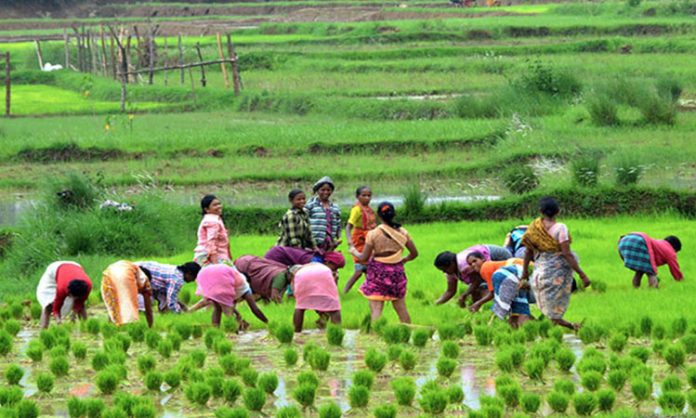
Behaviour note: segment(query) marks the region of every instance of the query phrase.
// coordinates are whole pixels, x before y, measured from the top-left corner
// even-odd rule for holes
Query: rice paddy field
[[[695,4],[692,0],[527,3],[512,0],[489,8],[482,0],[463,8],[447,1],[407,0],[396,2],[364,0],[185,3],[72,1],[57,9],[48,2],[8,2],[0,7],[0,53],[9,51],[12,61],[12,117],[0,121],[0,417],[127,417],[407,417],[688,416],[696,413],[696,324],[694,272],[696,153],[692,138],[696,127]],[[453,222],[406,224],[421,256],[407,265],[410,326],[399,325],[395,313],[386,306],[384,319],[370,324],[368,303],[356,290],[341,296],[343,326],[317,330],[315,313],[307,314],[303,333],[292,333],[293,299],[261,306],[271,324],[260,323],[244,304],[239,310],[252,327],[243,333],[227,318],[219,329],[211,327],[210,311],[155,315],[155,326],[149,330],[144,321],[118,329],[110,323],[97,290],[88,299],[89,319],[40,330],[34,290],[46,264],[59,258],[81,262],[98,290],[103,268],[120,259],[181,263],[191,259],[200,196],[216,192],[230,212],[258,210],[258,225],[268,210],[285,207],[288,189],[309,187],[325,174],[336,182],[335,200],[346,210],[358,185],[369,184],[374,192],[373,206],[383,198],[404,203],[396,210],[414,220],[418,211],[430,210]],[[534,219],[533,207],[518,219],[461,221],[445,215],[455,208],[518,201],[557,191],[588,197],[574,199],[572,216],[559,215],[572,232],[572,248],[594,285],[573,294],[566,319],[584,324],[576,334],[554,326],[533,306],[534,321],[515,331],[485,308],[475,315],[455,304],[434,305],[447,283],[432,261],[441,250],[459,251],[477,243],[501,244],[511,227]],[[64,64],[63,31],[82,26],[98,33],[103,26],[146,29],[149,23],[159,26],[157,65],[177,62],[179,34],[186,62],[197,61],[197,44],[204,59],[217,59],[216,33],[230,34],[238,55],[243,87],[239,96],[225,88],[220,66],[206,67],[207,88],[200,85],[200,71],[159,73],[150,86],[144,76],[129,84],[125,113],[119,111],[120,85],[108,72],[39,71],[34,41],[40,39],[44,63]],[[662,267],[660,289],[631,288],[632,272],[624,268],[616,249],[618,237],[636,230],[658,238],[674,233],[685,245],[678,258],[686,279],[676,283]],[[278,237],[246,218],[234,218],[230,238],[233,255],[263,255]],[[655,199],[625,198],[627,190],[679,193],[667,213],[655,210]],[[67,189],[88,197],[84,208],[56,207],[55,192]],[[136,210],[125,216],[99,210],[104,198],[131,203]],[[604,192],[621,200],[595,209],[591,196]],[[184,303],[196,302],[195,284],[187,284],[180,294]],[[354,269],[350,259],[338,278],[340,289]]]

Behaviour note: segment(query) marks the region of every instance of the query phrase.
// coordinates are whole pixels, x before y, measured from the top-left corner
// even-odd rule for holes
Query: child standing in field
[[[346,228],[346,235],[351,251],[354,247],[359,253],[364,250],[365,243],[368,232],[376,228],[376,217],[374,212],[369,205],[371,200],[372,194],[371,189],[366,186],[361,186],[356,191],[357,202],[351,210]],[[353,274],[344,287],[344,293],[348,293],[354,284],[367,269],[367,264],[359,262],[354,256],[355,265],[355,269]]]
[[[315,183],[313,187],[314,197],[307,203],[306,208],[309,214],[309,219],[311,228],[311,232],[317,247],[324,251],[332,251],[341,243],[340,236],[340,209],[330,198],[334,191],[335,187],[333,182],[327,175]]]
[[[276,244],[278,246],[282,246],[317,250],[317,245],[312,235],[310,224],[309,213],[305,207],[306,199],[305,193],[302,190],[294,189],[287,195],[292,206],[283,217],[280,224],[281,230],[281,234]]]
[[[203,217],[198,229],[198,244],[194,251],[194,261],[203,267],[213,264],[226,263],[231,264],[231,255],[229,239],[227,230],[222,219],[222,213],[223,207],[221,202],[215,195],[205,195],[201,201],[201,208]]]

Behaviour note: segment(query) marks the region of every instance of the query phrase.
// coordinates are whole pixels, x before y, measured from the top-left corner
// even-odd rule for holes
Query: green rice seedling
[[[684,346],[686,353],[691,354],[696,354],[696,334],[689,334],[682,337],[679,342]]]
[[[292,397],[305,409],[313,406],[315,401],[316,396],[317,386],[311,383],[300,383],[298,387],[292,392]]]
[[[42,393],[49,394],[53,390],[55,381],[55,377],[50,373],[42,372],[37,375],[36,380],[37,389]]]
[[[555,359],[558,365],[559,369],[565,372],[569,372],[575,363],[576,357],[572,350],[565,348],[564,349],[558,350],[555,354]]]
[[[645,337],[649,337],[652,335],[653,321],[651,317],[647,316],[643,316],[640,320],[639,325],[640,330],[642,335]]]
[[[386,325],[382,331],[382,336],[388,344],[399,344],[401,343],[406,344],[409,342],[411,335],[411,330],[408,326],[401,324],[389,324],[391,325]]]
[[[623,334],[619,333],[615,333],[609,340],[609,346],[611,350],[617,353],[621,353],[625,347],[627,343],[627,337]]]
[[[184,322],[178,322],[173,327],[175,332],[185,341],[191,338],[193,331],[193,327],[191,324]]]
[[[631,392],[637,404],[639,404],[649,398],[651,393],[651,382],[643,378],[632,378],[630,384],[631,388]]]
[[[193,362],[195,366],[202,369],[204,367],[207,354],[204,350],[199,349],[195,349],[190,352],[189,355]]]
[[[210,399],[212,390],[207,383],[198,381],[189,384],[184,388],[184,393],[189,402],[202,406],[206,405]]]
[[[545,367],[544,361],[539,358],[532,358],[527,360],[524,364],[524,368],[526,373],[530,379],[536,380],[543,381],[543,375]]]
[[[585,345],[588,345],[599,341],[600,337],[599,333],[595,324],[589,323],[583,326],[578,332],[578,336]]]
[[[512,372],[515,368],[513,361],[513,354],[511,349],[505,349],[507,350],[498,351],[495,358],[496,366],[503,372],[508,372],[506,373]]]
[[[122,409],[124,408],[117,407],[115,406],[104,410],[102,414],[102,418],[128,418],[129,416],[127,412]]]
[[[684,408],[686,404],[686,397],[683,393],[674,391],[672,392],[663,392],[658,398],[658,403],[665,413],[669,415],[675,415],[680,414]]]
[[[436,367],[439,375],[445,378],[449,378],[454,371],[457,365],[456,361],[446,357],[442,357],[437,360]]]
[[[679,378],[679,377],[673,374],[669,374],[671,375],[666,376],[664,380],[662,381],[661,386],[662,392],[677,392],[682,390],[682,383]]]
[[[16,336],[19,332],[21,329],[21,325],[18,320],[13,319],[9,319],[4,323],[4,327],[5,331],[9,333],[12,336]]]
[[[389,361],[394,362],[398,361],[399,358],[404,349],[404,347],[400,344],[392,344],[387,347],[387,356],[389,360]]]
[[[94,335],[98,335],[100,332],[101,328],[101,324],[99,320],[95,318],[89,318],[84,322],[86,331],[90,334]]]
[[[155,418],[157,415],[157,411],[154,405],[147,403],[141,403],[143,404],[136,405],[133,409],[133,418]]]
[[[650,350],[644,347],[635,347],[630,350],[629,355],[638,359],[643,363],[646,363],[650,356]]]
[[[342,346],[343,341],[345,333],[343,329],[340,325],[336,325],[331,323],[326,327],[326,334],[328,343],[333,346]]]
[[[58,357],[51,360],[49,364],[49,368],[52,373],[57,377],[62,377],[67,375],[69,371],[69,360],[65,357]]]
[[[652,343],[651,348],[653,352],[654,353],[659,357],[663,357],[663,352],[664,350],[667,346],[667,340],[661,339],[659,340],[653,340]]]
[[[464,392],[460,385],[454,384],[447,388],[448,402],[453,405],[461,404],[464,400],[465,396]]]
[[[309,358],[311,354],[314,350],[320,349],[320,348],[315,342],[311,341],[307,343],[306,343],[303,348],[303,358],[304,362],[308,363],[309,362]]]
[[[520,398],[520,403],[524,412],[534,415],[539,410],[541,403],[541,397],[534,393],[523,393]]]
[[[288,344],[292,343],[294,336],[294,329],[292,325],[288,324],[279,324],[272,333],[278,340],[282,344]]]
[[[696,390],[692,390],[687,393],[686,398],[687,396],[687,401],[689,405],[691,412],[696,412]]]
[[[172,388],[176,388],[180,385],[182,378],[182,374],[178,369],[174,368],[163,374],[163,380],[166,384]]]
[[[457,359],[460,353],[460,349],[459,345],[455,342],[451,341],[445,341],[442,345],[441,351],[442,355],[448,358],[453,359]]]
[[[631,379],[636,378],[642,378],[650,382],[653,378],[653,372],[652,368],[649,367],[644,365],[640,365],[639,367],[634,368],[631,372]]]
[[[628,377],[627,373],[623,370],[613,370],[608,373],[607,377],[607,381],[609,385],[614,391],[619,392],[622,390]]]
[[[366,408],[369,402],[370,394],[369,388],[362,386],[353,384],[350,388],[348,392],[349,402],[350,406],[354,409],[359,408]]]
[[[42,342],[37,340],[30,341],[26,351],[26,355],[35,363],[42,361],[43,357],[44,348]]]
[[[543,360],[545,367],[550,363],[554,356],[554,351],[555,353],[554,347],[549,344],[545,343],[537,343],[530,348],[529,355],[530,358],[539,358]]]
[[[197,339],[201,338],[203,335],[203,326],[196,324],[197,325],[193,325],[192,332],[192,338]]]
[[[218,328],[210,328],[205,331],[203,337],[205,346],[208,350],[212,350],[215,346],[217,340],[225,338],[225,333]]]
[[[392,380],[390,384],[393,390],[398,404],[402,406],[410,406],[412,403],[416,393],[416,384],[412,377],[401,377]]]
[[[374,373],[368,370],[360,370],[353,375],[352,381],[354,385],[363,386],[367,388],[371,390],[374,382]]]
[[[512,361],[515,368],[519,368],[523,365],[526,355],[526,349],[523,345],[515,344],[509,348],[511,351],[512,357]]]
[[[124,365],[126,362],[128,357],[127,357],[126,353],[116,350],[114,350],[108,353],[109,363],[110,364],[117,364]]]
[[[422,348],[427,344],[428,340],[430,340],[431,336],[429,331],[425,329],[416,329],[412,335],[412,341],[413,345],[417,347]]]
[[[564,414],[567,409],[569,402],[569,396],[566,394],[554,391],[553,391],[548,394],[546,399],[549,406],[553,411],[559,414]]]
[[[244,384],[249,387],[256,387],[258,379],[258,373],[255,369],[251,368],[246,368],[240,372],[240,376]]]
[[[234,334],[238,332],[239,330],[239,325],[235,317],[229,316],[230,317],[224,316],[222,319],[221,324],[221,328],[225,333],[230,334]]]
[[[673,320],[671,324],[671,334],[672,338],[677,338],[682,336],[686,333],[688,326],[687,318],[680,317]]]
[[[696,389],[696,366],[692,366],[688,368],[687,367],[686,374],[687,382],[692,389]]]
[[[178,351],[181,349],[181,345],[183,341],[183,340],[178,333],[169,333],[166,338],[166,340],[170,341],[172,345],[173,350]]]
[[[163,378],[162,373],[153,370],[146,373],[144,377],[144,382],[147,389],[151,391],[159,391],[162,384]]]
[[[72,344],[72,352],[74,357],[79,360],[83,360],[86,358],[87,352],[87,348],[86,344],[78,341]]]
[[[87,415],[87,407],[86,402],[77,397],[71,396],[67,402],[68,413],[70,418],[77,418],[82,417]]]
[[[155,368],[156,362],[155,358],[149,354],[142,354],[137,359],[137,367],[139,372],[144,375],[146,374]]]
[[[100,325],[100,331],[102,335],[102,336],[105,340],[108,339],[117,334],[118,330],[118,329],[115,324],[114,324],[110,322],[101,322]]]
[[[296,406],[290,405],[277,409],[275,417],[278,418],[301,418],[302,416],[301,412]]]
[[[506,406],[512,409],[517,408],[520,402],[520,398],[522,394],[519,384],[513,384],[507,385],[497,388],[496,389],[497,393],[504,401]]]
[[[473,332],[478,345],[483,346],[488,346],[492,343],[493,337],[493,332],[491,328],[487,326],[475,326]]]
[[[539,335],[539,327],[536,321],[527,321],[521,328],[527,342],[531,342],[535,340]]]
[[[95,379],[96,384],[102,394],[109,395],[113,393],[117,389],[119,382],[119,377],[117,373],[109,369],[105,369],[97,373]]]
[[[394,405],[388,404],[384,404],[376,408],[373,412],[375,417],[376,418],[395,418],[397,415],[397,409]]]
[[[574,382],[568,379],[560,379],[554,382],[553,389],[558,392],[567,394],[567,395],[571,396],[576,392],[576,387]]]
[[[309,357],[309,363],[312,368],[316,370],[322,371],[326,371],[328,369],[330,362],[330,354],[326,351],[322,349],[316,349],[318,350],[313,350]]]
[[[683,367],[686,357],[686,353],[683,346],[680,344],[671,344],[664,349],[662,353],[665,360],[673,369]]]
[[[3,330],[0,330],[0,355],[5,356],[11,352],[13,343],[13,338],[10,334]]]
[[[314,385],[312,386],[318,387],[320,383],[319,379],[315,373],[311,371],[304,371],[298,374],[297,379],[298,385],[309,384]]]
[[[661,340],[665,338],[666,338],[667,332],[665,327],[661,324],[657,324],[653,326],[652,331],[652,338],[654,339]]]
[[[40,411],[35,401],[28,399],[23,399],[17,404],[16,409],[16,413],[18,418],[38,418]]]
[[[270,373],[264,373],[259,376],[258,381],[258,387],[262,389],[266,393],[269,395],[273,394],[279,385],[279,381],[278,376],[274,373],[268,372]]]
[[[589,416],[593,413],[597,406],[597,400],[594,394],[585,392],[586,393],[578,393],[573,396],[573,406],[576,412],[580,416]]]
[[[168,339],[163,339],[159,341],[157,348],[158,353],[164,358],[166,359],[170,358],[174,348],[172,341]]]
[[[422,392],[419,403],[424,412],[429,414],[436,415],[443,413],[448,403],[448,399],[446,391],[439,388]]]
[[[162,338],[158,332],[152,330],[148,330],[145,334],[144,339],[146,345],[149,349],[153,350],[157,350],[159,346],[159,344],[162,339]]]
[[[583,373],[589,371],[595,371],[601,374],[605,372],[607,367],[606,362],[602,357],[598,357],[592,356],[593,357],[583,356],[583,358],[578,362],[577,369],[579,373]]]
[[[513,342],[512,335],[508,333],[504,332],[498,332],[494,334],[493,344],[494,346],[499,347],[499,348],[508,346],[512,344]]]
[[[63,357],[67,356],[67,350],[61,345],[57,345],[59,346],[54,346],[49,352],[49,356],[52,358]]]
[[[399,362],[401,366],[405,371],[409,371],[414,369],[416,365],[417,361],[417,357],[412,351],[404,350],[399,357]]]
[[[240,383],[235,379],[226,379],[222,385],[223,398],[226,403],[230,404],[234,404],[241,394],[243,389]]]
[[[235,375],[237,372],[237,358],[234,354],[226,354],[218,358],[218,364],[223,370],[226,375]]]
[[[286,365],[290,367],[294,366],[297,362],[299,357],[297,351],[292,348],[289,348],[285,350],[284,354],[284,358]]]
[[[446,323],[442,323],[437,329],[438,334],[441,341],[454,340],[461,336],[462,332],[457,329],[457,324]]]
[[[598,372],[594,371],[586,371],[581,376],[581,382],[584,388],[591,392],[597,391],[601,384],[602,379],[602,375]]]
[[[220,375],[207,373],[204,381],[211,389],[211,394],[212,398],[222,398],[224,394],[223,389],[224,377]]]
[[[132,341],[139,343],[144,341],[146,331],[148,330],[147,326],[141,322],[136,322],[128,325],[125,329]]]
[[[30,315],[32,320],[39,320],[41,316],[42,310],[41,306],[33,302],[30,306]]]
[[[232,352],[233,346],[232,342],[226,339],[218,339],[215,343],[215,351],[219,356],[223,356]]]
[[[596,394],[598,407],[600,411],[605,412],[611,412],[614,406],[616,399],[616,395],[613,390],[608,389],[599,390]]]
[[[5,377],[9,385],[18,385],[20,381],[24,375],[24,371],[19,365],[15,364],[10,364],[5,371]]]
[[[51,331],[56,328],[43,329],[39,334],[39,339],[43,344],[45,348],[50,350],[52,348],[57,344],[57,340],[55,335],[53,331]],[[7,335],[11,340],[11,336],[4,330],[0,330],[0,336]]]
[[[0,388],[0,405],[7,407],[14,407],[22,399],[24,395],[23,391],[20,387],[16,386],[5,386]]]
[[[321,418],[340,418],[343,414],[340,407],[335,403],[331,402],[320,406],[318,410],[319,416]]]
[[[365,355],[365,363],[369,369],[376,373],[380,373],[383,369],[387,363],[387,359],[386,355],[380,352],[374,348],[370,348]]]
[[[547,334],[549,339],[556,341],[560,343],[563,339],[563,331],[561,328],[557,327],[552,327],[552,328],[548,330]]]
[[[205,381],[205,377],[204,372],[198,369],[192,368],[185,376],[185,381],[186,379],[189,383],[194,382],[203,382]]]

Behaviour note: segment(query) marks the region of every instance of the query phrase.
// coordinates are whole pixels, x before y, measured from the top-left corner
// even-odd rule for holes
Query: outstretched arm
[[[573,255],[570,250],[570,243],[571,242],[567,241],[560,244],[562,253],[563,256],[571,267],[580,277],[583,282],[584,286],[587,287],[591,285],[591,281],[580,267],[577,261]]]
[[[255,300],[254,299],[252,293],[248,292],[243,298],[244,298],[253,314],[260,320],[265,323],[268,323],[268,320],[261,310],[258,307]]]
[[[452,278],[448,275],[446,276],[447,284],[447,289],[442,295],[435,303],[437,305],[443,304],[447,302],[456,295],[458,285],[457,280]]]

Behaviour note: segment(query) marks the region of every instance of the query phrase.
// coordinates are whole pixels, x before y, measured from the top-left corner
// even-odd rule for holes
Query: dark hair
[[[209,194],[204,196],[201,200],[201,204],[202,214],[203,216],[206,215],[206,209],[208,209],[214,200],[218,199],[215,195]]]
[[[149,280],[152,280],[152,274],[150,270],[144,267],[140,266],[139,265],[140,270],[146,275]]]
[[[468,259],[468,258],[473,256],[474,257],[481,259],[485,259],[484,255],[481,252],[477,251],[472,251],[474,252],[470,252],[467,256],[467,261]]]
[[[79,279],[72,279],[68,284],[68,292],[73,296],[80,299],[86,297],[89,292],[89,286],[85,280]]]
[[[440,269],[445,268],[451,265],[456,262],[456,254],[449,251],[444,251],[437,255],[434,262],[434,266]]]
[[[289,201],[292,201],[296,196],[300,194],[304,194],[304,192],[300,189],[293,189],[289,192],[288,197]]]
[[[667,236],[664,240],[668,242],[671,245],[675,252],[679,252],[682,248],[682,244],[679,238],[675,236],[669,235],[671,236]]]
[[[362,185],[356,189],[356,197],[360,197],[358,196],[365,190],[370,190],[370,187],[366,186],[367,185]]]
[[[313,186],[313,193],[315,193],[324,185],[329,185],[332,191],[336,190],[335,189],[335,185],[331,182],[327,181],[319,183],[318,183]]]
[[[541,213],[550,218],[556,216],[560,211],[559,203],[555,198],[551,197],[545,197],[540,200],[539,205],[539,209]]]
[[[378,207],[378,214],[382,221],[392,228],[397,229],[401,227],[401,224],[394,222],[394,219],[396,215],[395,209],[392,203],[385,201],[380,203]]]
[[[178,266],[176,268],[184,274],[190,274],[194,277],[198,277],[197,276],[201,269],[201,267],[198,263],[194,262],[188,262]]]

